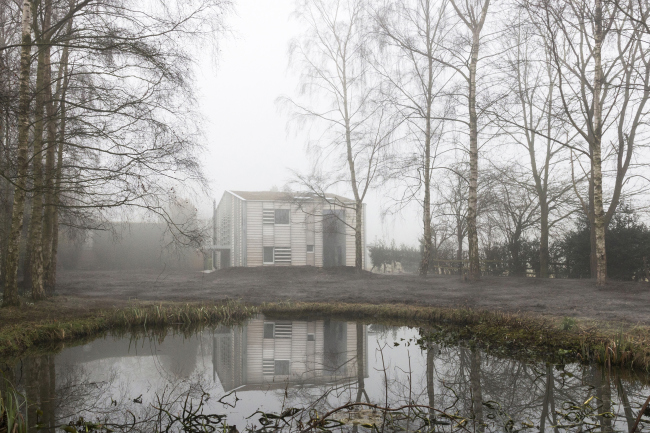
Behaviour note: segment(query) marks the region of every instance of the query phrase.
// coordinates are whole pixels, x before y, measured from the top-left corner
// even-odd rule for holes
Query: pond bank
[[[423,306],[398,304],[318,303],[284,302],[254,305],[233,301],[211,303],[151,302],[141,301],[119,302],[110,307],[85,302],[82,298],[57,298],[35,305],[26,305],[21,308],[0,310],[0,355],[13,356],[47,345],[50,350],[58,344],[96,336],[112,331],[169,326],[203,326],[241,322],[259,313],[272,317],[315,318],[319,316],[338,317],[366,322],[408,325],[429,328],[432,339],[463,341],[494,351],[517,353],[524,357],[550,357],[568,362],[595,362],[603,364],[650,371],[650,328],[633,324],[599,322],[585,319],[564,318],[528,313],[511,313],[478,309]]]
[[[611,281],[604,287],[598,287],[593,280],[542,279],[518,277],[484,277],[476,282],[464,282],[457,276],[434,275],[424,278],[412,274],[386,275],[357,272],[352,268],[276,267],[255,268],[231,268],[207,274],[198,272],[116,271],[63,271],[59,273],[57,289],[61,296],[85,297],[90,302],[109,304],[134,299],[149,301],[213,302],[234,299],[253,304],[288,301],[297,302],[379,304],[411,304],[423,306],[466,308],[515,313],[523,312],[562,317],[571,317],[601,321],[617,321],[650,326],[650,283]]]

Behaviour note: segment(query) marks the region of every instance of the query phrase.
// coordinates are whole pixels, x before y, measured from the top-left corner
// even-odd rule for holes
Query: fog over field
[[[650,424],[650,15],[650,0],[0,0],[0,432],[140,432],[305,433],[647,431]]]
[[[650,90],[648,6],[642,0],[500,1],[283,0],[275,2],[204,0],[148,2],[87,0],[3,0],[0,15],[0,49],[2,70],[0,252],[4,303],[18,304],[18,287],[37,300],[55,292],[57,269],[180,269],[209,272],[227,267],[283,266],[348,267],[376,272],[458,275],[473,282],[487,275],[595,279],[601,286],[611,279],[642,281],[650,279],[648,102]]]
[[[268,190],[274,186],[280,188],[293,181],[291,170],[306,171],[311,162],[306,147],[310,132],[287,127],[288,115],[275,100],[280,96],[294,93],[299,85],[297,73],[291,67],[288,56],[290,42],[300,31],[300,23],[294,15],[295,0],[281,0],[270,2],[243,0],[235,4],[236,13],[229,20],[231,33],[219,42],[219,55],[216,60],[205,58],[198,64],[197,75],[202,113],[206,119],[205,125],[209,146],[206,170],[213,188],[212,196],[219,200],[224,190]],[[398,243],[415,244],[420,231],[415,224],[404,224],[419,217],[416,205],[400,213],[382,219],[381,211],[389,205],[384,196],[386,191],[373,191],[367,201],[369,210],[367,218],[369,239],[393,239]],[[207,201],[200,206],[201,214],[207,216],[211,211],[211,204]],[[346,188],[341,186],[339,193],[346,194]],[[310,129],[318,131],[318,125],[312,125]]]

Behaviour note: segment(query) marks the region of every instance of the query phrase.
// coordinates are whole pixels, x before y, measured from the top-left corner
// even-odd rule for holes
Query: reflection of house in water
[[[219,378],[225,391],[241,387],[245,389],[268,388],[274,384],[280,387],[290,384],[321,384],[343,380],[356,379],[358,374],[357,359],[358,347],[362,351],[361,355],[363,372],[367,372],[367,330],[365,325],[357,327],[355,323],[330,320],[304,321],[275,321],[258,318],[250,321],[241,328],[220,328],[214,336],[213,353],[213,371]],[[358,336],[357,328],[361,330]]]

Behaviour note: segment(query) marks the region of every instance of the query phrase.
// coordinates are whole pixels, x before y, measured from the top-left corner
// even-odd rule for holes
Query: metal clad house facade
[[[260,192],[242,191],[226,191],[214,211],[213,247],[214,253],[214,264],[217,269],[229,267],[284,266],[355,266],[355,247],[354,228],[356,215],[352,207],[353,200],[331,194],[323,198],[283,192],[264,191]],[[362,227],[363,260],[365,265],[365,208],[364,204]]]
[[[283,388],[289,385],[314,385],[361,380],[368,377],[368,335],[367,326],[351,322],[328,320],[304,321],[285,321],[269,320],[262,317],[248,321],[245,326],[232,328],[221,327],[215,331],[213,345],[213,376],[219,378],[225,392],[235,389],[242,391],[260,389]]]

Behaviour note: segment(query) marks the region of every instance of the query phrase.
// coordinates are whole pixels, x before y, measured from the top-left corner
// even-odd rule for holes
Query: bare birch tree
[[[469,133],[469,185],[467,223],[469,260],[469,268],[468,275],[471,281],[480,278],[479,247],[478,242],[477,217],[478,163],[479,159],[478,150],[478,134],[479,130],[477,108],[477,68],[479,60],[479,51],[481,44],[481,35],[487,16],[491,0],[450,0],[456,14],[469,33],[469,39],[468,43],[470,47],[469,55],[462,67],[456,66],[450,62],[445,63],[452,67],[466,80],[467,90],[467,99],[469,119],[468,125]]]
[[[638,143],[637,130],[644,122],[649,91],[649,79],[647,42],[638,36],[644,27],[623,13],[611,2],[574,0],[546,2],[533,8],[543,26],[543,38],[550,52],[550,62],[557,76],[557,116],[567,122],[577,135],[576,143],[568,144],[573,154],[572,161],[585,157],[589,162],[585,175],[590,179],[587,198],[577,195],[588,218],[591,234],[592,256],[592,274],[601,286],[606,283],[607,263],[605,245],[606,228],[618,205],[629,176],[628,171]],[[611,172],[615,173],[611,188],[611,199],[606,209],[604,185],[608,180],[604,173]]]
[[[539,40],[535,25],[530,23],[525,10],[516,9],[512,17],[514,24],[505,33],[505,61],[500,72],[505,77],[506,91],[512,96],[498,104],[491,114],[505,135],[523,149],[529,162],[528,170],[532,175],[532,186],[536,194],[539,207],[539,249],[540,271],[537,276],[543,278],[548,278],[550,229],[574,212],[574,207],[564,205],[571,201],[568,196],[573,193],[572,183],[568,177],[565,164],[568,160],[568,149],[564,144],[570,144],[574,136],[566,131],[565,124],[557,119],[554,114],[554,99],[556,95],[557,73],[548,61],[549,51]],[[519,149],[514,149],[517,156]]]
[[[395,150],[388,176],[398,180],[408,192],[401,195],[408,201],[415,199],[421,204],[423,220],[423,249],[419,273],[423,277],[428,273],[433,247],[431,192],[432,177],[439,145],[443,138],[446,103],[445,92],[450,77],[444,75],[444,67],[435,60],[446,31],[446,13],[447,1],[424,0],[408,2],[392,2],[385,4],[374,13],[384,48],[380,52],[380,59],[373,62],[385,83],[385,91],[389,92],[391,104],[403,120],[403,141],[408,147]]]
[[[11,227],[5,259],[5,275],[3,299],[3,306],[14,306],[20,303],[18,295],[17,281],[18,267],[18,257],[24,214],[28,168],[28,156],[30,112],[30,77],[32,40],[31,36],[32,4],[29,0],[23,0],[22,6],[21,47],[21,57],[19,91],[17,175],[15,183],[14,198],[12,212]]]
[[[326,160],[318,160],[314,174],[299,177],[308,190],[325,198],[326,187],[346,182],[353,195],[355,219],[353,225],[355,237],[355,267],[360,270],[363,266],[362,227],[364,200],[375,179],[392,131],[390,119],[379,98],[375,80],[371,75],[367,53],[370,36],[368,29],[369,14],[365,0],[305,0],[298,3],[295,15],[306,28],[301,37],[293,41],[290,48],[292,62],[300,69],[302,78],[301,95],[317,97],[310,101],[280,97],[280,102],[289,106],[297,120],[315,120],[327,130],[323,138],[312,148],[317,155],[330,154],[335,159],[328,162],[334,166],[330,174],[323,168]]]

